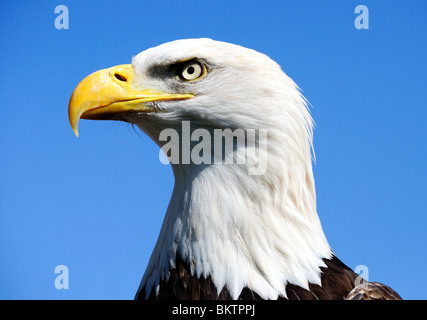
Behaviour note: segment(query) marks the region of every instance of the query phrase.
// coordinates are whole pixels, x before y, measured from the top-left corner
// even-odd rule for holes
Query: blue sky
[[[407,299],[426,299],[427,236],[426,97],[427,2],[422,0],[402,1],[216,1],[5,1],[0,2],[1,79],[0,92],[0,299],[133,299],[157,238],[173,187],[172,169],[160,163],[158,147],[147,137],[135,131],[127,124],[107,121],[80,121],[80,138],[75,137],[68,122],[67,107],[73,89],[85,76],[99,69],[130,62],[132,56],[147,48],[175,39],[206,37],[242,45],[265,53],[278,62],[286,73],[295,80],[312,106],[312,114],[316,122],[314,141],[316,155],[315,174],[319,215],[328,240],[338,257],[353,269],[359,265],[367,265],[370,280],[386,283]],[[369,30],[357,30],[354,25],[356,5],[365,4],[369,10]],[[69,290],[59,290],[54,287],[56,265],[67,265],[69,272]],[[55,29],[55,6],[63,4],[69,8],[69,30]]]

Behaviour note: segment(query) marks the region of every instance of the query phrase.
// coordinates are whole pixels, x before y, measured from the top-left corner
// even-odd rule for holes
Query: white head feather
[[[316,199],[311,160],[312,132],[313,124],[304,98],[296,85],[281,69],[279,65],[263,54],[240,46],[206,39],[190,39],[170,42],[141,52],[132,61],[137,85],[172,93],[191,93],[195,97],[188,100],[155,102],[158,112],[128,115],[126,120],[136,124],[161,146],[165,143],[158,139],[162,129],[174,129],[181,133],[182,121],[190,121],[191,129],[206,128],[214,137],[214,129],[267,129],[267,165],[264,174],[249,175],[250,160],[245,164],[172,164],[175,180],[175,185],[158,240],[141,283],[140,290],[145,287],[147,294],[153,289],[157,289],[161,279],[167,279],[171,268],[175,266],[175,258],[178,253],[190,266],[192,272],[198,276],[211,277],[219,292],[225,285],[235,300],[244,287],[248,287],[265,299],[275,299],[279,296],[286,296],[286,284],[291,283],[308,289],[308,283],[320,284],[320,267],[324,265],[322,258],[331,258],[331,250],[325,237],[316,211]],[[206,76],[196,81],[184,82],[161,71],[171,64],[195,57],[207,65],[208,71]]]

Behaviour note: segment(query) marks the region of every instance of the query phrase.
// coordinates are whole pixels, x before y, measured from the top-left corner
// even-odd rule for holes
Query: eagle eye
[[[187,61],[183,63],[178,67],[177,72],[177,76],[183,80],[189,81],[196,80],[200,78],[205,75],[206,71],[206,67],[200,62],[196,60],[190,60],[192,61]]]

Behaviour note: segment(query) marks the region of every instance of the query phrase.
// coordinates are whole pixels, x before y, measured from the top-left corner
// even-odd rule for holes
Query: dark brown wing
[[[286,291],[287,297],[278,297],[279,300],[285,299],[294,300],[340,300],[345,299],[349,300],[402,299],[392,288],[375,282],[366,282],[359,285],[358,278],[360,276],[353,271],[336,257],[334,256],[330,259],[324,259],[326,266],[321,268],[321,285],[309,283],[309,290],[290,283],[286,284]],[[179,257],[176,258],[176,267],[170,270],[168,281],[162,280],[160,283],[158,294],[153,291],[149,293],[148,300],[233,300],[227,288],[225,286],[218,295],[217,289],[210,276],[205,278],[192,275],[190,270],[190,266]],[[237,300],[261,300],[262,298],[256,293],[246,287],[242,291]],[[145,287],[136,295],[135,299],[145,299]]]
[[[394,290],[387,286],[377,282],[367,282],[357,286],[350,292],[346,298],[346,300],[402,300],[399,294],[397,294]]]
[[[225,286],[219,294],[210,276],[206,278],[202,277],[199,278],[191,274],[189,265],[178,256],[176,260],[176,267],[171,269],[168,281],[161,280],[157,296],[152,290],[149,295],[149,299],[162,300],[166,299],[181,300],[232,300],[231,295]],[[326,266],[321,268],[322,272],[321,279],[321,286],[309,283],[309,291],[303,288],[293,284],[288,283],[286,287],[287,298],[283,297],[277,299],[302,300],[329,300],[344,299],[355,286],[355,280],[359,276],[334,256],[330,259],[324,259]],[[259,300],[263,299],[259,295],[248,288],[244,288],[238,298],[240,300]],[[137,299],[145,299],[145,287],[134,297]]]
[[[161,280],[159,287],[159,291],[157,295],[155,294],[154,290],[150,292],[148,300],[232,300],[231,296],[225,287],[218,295],[217,289],[209,275],[207,278],[202,277],[198,278],[194,275],[191,274],[189,263],[184,262],[178,255],[175,263],[176,267],[170,270],[169,281]],[[145,299],[146,292],[144,287],[135,297],[136,300]]]
[[[286,289],[288,300],[343,300],[355,286],[358,275],[342,262],[335,256],[334,256],[329,259],[323,259],[326,266],[320,268],[322,272],[321,277],[321,286],[315,284],[309,283],[309,290],[307,290],[292,284],[287,284]]]

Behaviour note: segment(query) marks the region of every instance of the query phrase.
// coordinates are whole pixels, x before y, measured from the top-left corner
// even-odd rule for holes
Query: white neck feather
[[[204,46],[193,46],[194,56],[208,56],[211,61],[224,67],[215,69],[203,81],[191,83],[196,98],[162,105],[166,111],[141,116],[134,121],[159,145],[159,132],[165,128],[172,128],[179,131],[184,119],[191,121],[193,127],[214,130],[214,127],[252,129],[267,129],[268,146],[266,172],[258,175],[248,175],[250,164],[174,165],[175,186],[159,237],[140,286],[149,295],[152,289],[157,290],[161,279],[168,279],[170,269],[174,267],[176,254],[188,263],[193,273],[198,277],[211,277],[219,293],[225,286],[236,300],[242,289],[248,287],[265,299],[276,299],[279,295],[286,297],[286,284],[291,283],[308,289],[308,283],[320,284],[320,267],[324,265],[323,259],[331,257],[332,253],[321,226],[316,210],[316,199],[311,160],[312,120],[305,101],[294,82],[282,72],[279,65],[264,55],[238,46],[223,44],[219,45],[207,40]],[[147,56],[156,56],[151,51],[139,55],[133,62],[137,65],[148,64]],[[172,51],[168,46],[167,55]],[[208,55],[211,49],[216,52]]]
[[[242,289],[248,287],[265,299],[275,299],[279,296],[286,296],[285,286],[288,282],[308,289],[308,283],[320,284],[320,266],[325,266],[322,259],[331,257],[331,252],[317,215],[314,184],[311,162],[310,145],[308,140],[304,147],[287,157],[282,150],[269,149],[267,171],[260,175],[247,175],[247,165],[228,164],[198,165],[173,165],[176,181],[173,193],[158,240],[139,288],[145,287],[148,294],[152,289],[157,290],[160,280],[168,278],[169,270],[175,266],[175,258],[177,254],[189,264],[193,274],[205,277],[210,275],[219,293],[225,285],[233,299],[237,299]],[[281,136],[272,128],[269,132],[269,146],[282,144],[270,140]]]

